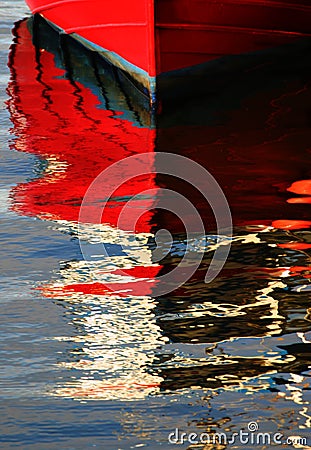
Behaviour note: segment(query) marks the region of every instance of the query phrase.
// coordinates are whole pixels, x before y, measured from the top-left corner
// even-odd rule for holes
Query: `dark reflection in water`
[[[38,156],[37,177],[17,186],[11,191],[11,208],[17,213],[50,221],[59,230],[78,240],[78,224],[80,205],[89,185],[105,168],[128,156],[151,152],[145,171],[153,174],[139,177],[121,186],[115,193],[101,223],[83,223],[79,237],[96,257],[91,262],[83,260],[61,261],[59,270],[51,276],[51,282],[37,287],[38,292],[62,306],[72,328],[72,337],[58,336],[58,340],[68,340],[68,352],[59,362],[63,377],[57,380],[50,395],[87,400],[135,400],[175,393],[191,397],[193,391],[199,390],[207,404],[226,391],[228,403],[233,402],[231,417],[218,422],[209,416],[193,422],[200,431],[226,429],[226,422],[250,409],[256,410],[256,393],[272,392],[264,407],[274,415],[279,400],[287,399],[287,408],[304,418],[300,427],[289,417],[278,425],[302,436],[310,426],[309,402],[311,353],[310,270],[310,205],[311,192],[310,169],[310,50],[308,42],[289,48],[286,59],[283,53],[242,73],[240,79],[230,80],[213,96],[170,110],[164,110],[155,123],[142,105],[134,105],[123,91],[110,68],[103,69],[96,57],[66,40],[60,48],[58,37],[41,22],[31,36],[32,22],[22,21],[15,26],[15,40],[10,57],[11,80],[8,88],[15,149]],[[226,195],[232,211],[235,229],[230,256],[221,274],[210,285],[203,282],[216,245],[226,245],[226,239],[216,244],[214,219],[209,207],[197,191],[182,182],[157,174],[157,152],[168,151],[186,156],[200,163],[216,178]],[[193,277],[173,293],[160,297],[152,296],[160,275],[175,268],[185,252],[186,238],[180,219],[157,208],[160,187],[170,188],[189,198],[200,212],[209,233],[206,237],[207,248],[201,265]],[[151,197],[138,196],[129,212],[135,217],[144,211],[133,233],[117,227],[118,217],[129,198],[147,189],[154,189]],[[160,261],[154,259],[155,233],[164,228],[169,229],[175,239],[168,249],[163,245]],[[98,257],[98,246],[103,241],[111,246],[110,257]],[[94,199],[91,209],[100,207],[100,199]],[[200,242],[194,240],[192,246],[201,246]]]

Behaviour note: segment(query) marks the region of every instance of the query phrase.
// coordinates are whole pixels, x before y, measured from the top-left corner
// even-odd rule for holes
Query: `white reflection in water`
[[[69,357],[58,364],[71,376],[69,381],[61,381],[53,391],[53,395],[74,398],[82,401],[88,399],[116,399],[133,400],[142,399],[161,390],[200,389],[205,386],[214,393],[219,387],[228,391],[244,390],[251,395],[254,391],[271,389],[273,376],[278,374],[282,365],[295,365],[296,356],[279,348],[285,318],[279,311],[279,301],[273,293],[286,288],[286,281],[290,276],[290,267],[277,267],[258,288],[251,291],[249,301],[240,304],[211,301],[190,304],[176,312],[155,312],[160,302],[152,297],[152,290],[161,266],[153,262],[150,246],[151,233],[133,235],[106,225],[84,225],[80,236],[89,247],[89,260],[66,262],[61,270],[61,278],[57,282],[42,289],[44,294],[61,302],[66,308],[75,332],[72,338],[58,337],[59,340],[67,340],[78,345],[78,351],[73,349]],[[208,344],[208,334],[204,343],[191,342],[191,324],[178,323],[180,319],[211,317],[211,321],[220,317],[230,320],[242,317],[240,324],[259,307],[263,307],[261,318],[268,320],[263,330],[259,329],[259,336],[246,336],[242,328],[236,330],[236,335],[228,339],[221,339],[213,344]],[[303,391],[299,387],[307,378],[302,381],[293,373],[293,378],[286,381],[279,397],[303,405],[302,397]],[[180,342],[173,344],[163,335],[167,328],[166,321],[171,321],[177,332],[189,332],[189,344]],[[119,245],[122,251],[110,256],[100,256],[98,249],[102,242]],[[77,232],[77,224],[63,222],[57,222],[57,228],[74,236]],[[233,238],[249,246],[250,242],[261,245],[257,234]],[[172,382],[167,383],[167,372],[174,370]],[[190,383],[183,384],[183,369],[188,380],[191,375]],[[292,335],[293,344],[298,336]],[[159,354],[164,361],[159,364]],[[92,247],[96,257],[92,258]],[[198,365],[203,376],[198,373]],[[191,385],[193,370],[195,374]],[[121,267],[125,272],[118,271]]]
[[[62,272],[62,280],[52,285],[43,288],[43,292],[46,296],[63,300],[73,311],[71,321],[79,332],[71,339],[60,337],[57,339],[81,343],[78,360],[72,361],[61,361],[60,366],[72,371],[74,379],[55,388],[53,395],[83,399],[140,399],[151,393],[157,392],[162,378],[149,370],[158,348],[166,342],[155,320],[154,308],[156,304],[150,295],[133,295],[132,288],[138,280],[134,275],[125,275],[113,272],[119,268],[140,269],[140,273],[146,271],[147,276],[138,278],[151,286],[154,280],[148,278],[148,269],[153,266],[157,271],[157,265],[151,263],[151,252],[146,245],[148,236],[140,235],[132,236],[107,226],[101,226],[101,233],[96,232],[92,226],[84,228],[84,238],[92,245],[102,240],[121,244],[124,249],[131,245],[130,258],[126,253],[100,259],[97,252],[95,261],[78,261],[67,263]],[[109,291],[109,286],[114,286],[118,283],[117,292]]]
[[[154,303],[149,297],[125,298],[114,296],[99,297],[90,295],[84,296],[78,294],[70,296],[70,303],[79,302],[89,303],[89,312],[87,316],[77,320],[82,333],[73,339],[81,342],[83,355],[78,361],[61,363],[66,369],[76,369],[84,374],[68,386],[63,386],[57,389],[55,394],[61,396],[109,399],[115,398],[132,399],[143,398],[150,393],[158,390],[162,378],[148,372],[147,367],[151,365],[156,349],[164,342],[159,329],[155,323],[153,311]],[[92,310],[92,304],[96,306]]]

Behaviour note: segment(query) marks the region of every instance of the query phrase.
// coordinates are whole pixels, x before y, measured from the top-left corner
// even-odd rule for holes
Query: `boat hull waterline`
[[[122,72],[138,90],[150,98],[151,103],[155,102],[158,78],[170,74],[180,76],[190,74],[179,70],[199,66],[207,62],[230,56],[247,54],[285,45],[311,35],[311,7],[307,0],[299,0],[294,3],[288,0],[225,0],[221,2],[217,0],[138,0],[132,2],[121,0],[117,2],[97,0],[26,0],[33,14],[40,15],[57,29],[62,36],[71,36],[90,49],[96,51],[107,61]]]

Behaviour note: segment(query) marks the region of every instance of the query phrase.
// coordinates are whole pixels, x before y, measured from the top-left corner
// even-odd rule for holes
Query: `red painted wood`
[[[164,72],[178,69],[201,63],[227,55],[239,54],[256,51],[289,43],[311,32],[311,4],[305,0],[294,2],[283,0],[274,1],[270,0],[219,0],[158,0],[156,9],[157,63],[158,72]]]
[[[194,65],[227,55],[251,52],[288,43],[311,33],[311,6],[308,0],[157,0],[154,6],[154,0],[136,0],[132,2],[125,0],[114,1],[90,0],[26,0],[33,12],[40,12],[45,17],[69,33],[76,32],[81,36],[104,48],[116,53],[129,62],[153,76],[168,71]],[[154,37],[154,20],[156,20],[156,29]]]
[[[229,27],[212,27],[208,29],[183,29],[176,27],[157,28],[159,46],[158,67],[160,72],[165,72],[191,66],[202,63],[227,55],[231,55],[262,50],[263,49],[288,43],[300,37],[300,35],[280,33],[265,32],[261,30],[254,32],[254,30]]]
[[[47,0],[26,0],[32,12],[39,12],[47,19],[68,33],[76,32],[84,38],[101,47],[117,54],[130,63],[145,71],[151,76],[155,76],[154,34],[153,27],[153,0],[136,0],[132,2],[125,0],[116,1],[88,0],[62,0],[54,2]]]
[[[310,32],[310,2],[305,0],[299,0],[290,2],[286,0],[275,1],[271,0],[205,0],[157,0],[156,19],[157,24],[165,23],[198,24],[203,24],[211,26],[223,26],[260,29],[305,32]]]

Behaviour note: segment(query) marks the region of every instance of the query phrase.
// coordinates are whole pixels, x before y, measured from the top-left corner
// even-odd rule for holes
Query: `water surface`
[[[212,96],[169,108],[158,119],[158,128],[140,104],[136,106],[94,56],[67,42],[60,44],[58,36],[41,27],[35,36],[31,34],[31,23],[22,19],[28,14],[22,1],[4,2],[1,11],[1,166],[1,249],[2,355],[1,384],[2,430],[0,438],[2,448],[49,449],[83,449],[96,447],[109,450],[139,448],[174,448],[167,438],[177,428],[184,433],[226,433],[228,437],[256,421],[259,431],[284,435],[283,446],[289,436],[310,438],[310,255],[310,79],[309,46],[303,43],[272,64],[257,66]],[[159,153],[166,151],[185,156],[201,164],[215,177],[225,193],[232,212],[234,231],[229,259],[219,277],[208,285],[203,281],[216,244],[214,216],[204,198],[192,186],[159,174]],[[193,202],[207,228],[206,249],[200,269],[178,289],[166,295],[156,296],[159,278],[179,264],[188,244],[182,220],[159,208],[163,187],[176,191]],[[148,152],[150,156],[145,164],[146,174],[117,188],[101,221],[86,221],[78,226],[81,203],[92,181],[115,162]],[[172,232],[173,244],[162,241],[156,252],[156,232],[164,228]],[[96,213],[102,199],[98,193],[86,207],[88,218]],[[131,197],[135,197],[122,228],[118,222],[119,214]],[[179,448],[224,448],[224,446],[183,443]],[[109,257],[101,255],[102,241],[109,247]],[[131,233],[126,225],[141,214]],[[236,442],[231,448],[253,448]],[[87,261],[82,255],[79,240],[89,257]],[[191,241],[198,252],[203,242]],[[100,189],[109,189],[109,178]],[[148,188],[152,194],[140,194]]]

